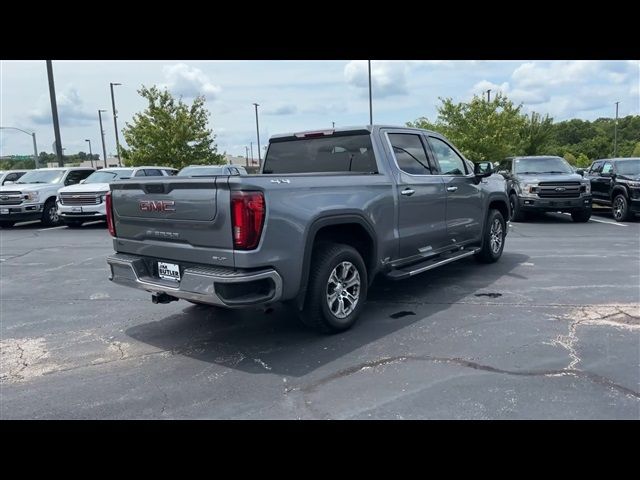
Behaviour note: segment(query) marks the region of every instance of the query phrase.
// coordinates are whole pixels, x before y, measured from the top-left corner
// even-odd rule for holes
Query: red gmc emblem
[[[140,211],[147,212],[175,212],[174,204],[175,206],[175,201],[164,201],[160,200],[156,201],[150,200],[139,200],[139,207]]]

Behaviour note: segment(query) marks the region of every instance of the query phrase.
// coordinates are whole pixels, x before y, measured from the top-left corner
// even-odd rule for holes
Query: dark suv
[[[527,212],[569,212],[575,222],[587,222],[591,215],[591,205],[592,201],[590,182],[574,171],[566,160],[560,157],[550,156],[525,156],[508,158],[499,163],[498,172],[505,177],[510,200],[510,221],[525,221]]]
[[[619,222],[631,219],[635,213],[640,213],[640,158],[615,158],[597,160],[593,163],[585,177],[590,180],[593,197],[593,203],[600,205],[611,206],[614,219]]]

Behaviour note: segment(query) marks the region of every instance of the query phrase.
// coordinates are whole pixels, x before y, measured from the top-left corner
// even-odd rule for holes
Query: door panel
[[[467,164],[459,153],[454,150],[452,146],[439,138],[430,136],[428,140],[439,166],[444,183],[446,194],[446,217],[447,233],[450,243],[455,244],[480,238],[483,218],[481,191],[481,185],[477,183],[473,172],[469,172]]]

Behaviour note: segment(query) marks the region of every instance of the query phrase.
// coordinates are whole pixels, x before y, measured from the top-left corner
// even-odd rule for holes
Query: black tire
[[[349,245],[333,243],[322,243],[317,246],[312,259],[306,298],[303,310],[300,313],[300,320],[307,326],[323,333],[336,333],[344,331],[352,327],[355,323],[366,301],[368,286],[368,280],[367,271],[363,260],[358,251]],[[336,282],[332,278],[346,281],[336,286]],[[349,287],[343,287],[351,281],[358,282]],[[350,300],[349,295],[356,298],[354,303]],[[333,303],[329,306],[331,301],[330,296],[334,296]],[[343,313],[347,315],[340,318]]]
[[[526,213],[522,211],[521,207],[520,207],[517,195],[514,193],[512,193],[509,198],[510,200],[510,221],[515,222],[523,222],[526,218]]]
[[[584,223],[588,222],[591,216],[592,211],[591,208],[587,208],[579,211],[571,212],[571,216],[573,221],[579,223]]]
[[[0,221],[0,227],[5,228],[10,228],[14,226],[15,222],[13,221]]]
[[[57,208],[56,203],[54,199],[50,199],[45,202],[41,222],[46,226],[57,226],[60,222],[60,218],[57,212]]]
[[[630,220],[631,214],[628,201],[625,195],[621,194],[617,194],[614,198],[612,204],[612,211],[614,219],[618,222]]]
[[[65,219],[64,224],[69,228],[76,229],[81,227],[83,223],[84,222],[76,221],[66,221]]]
[[[506,223],[504,218],[500,211],[493,209],[489,212],[484,230],[481,250],[475,254],[475,259],[482,263],[494,263],[501,257],[504,247],[506,232]]]

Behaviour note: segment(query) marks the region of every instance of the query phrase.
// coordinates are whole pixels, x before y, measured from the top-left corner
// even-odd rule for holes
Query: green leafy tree
[[[548,144],[553,128],[553,119],[546,114],[543,118],[539,113],[534,112],[530,115],[525,115],[525,123],[520,133],[522,152],[525,155],[539,155],[548,153]]]
[[[441,104],[438,108],[438,119],[433,125],[424,117],[407,124],[411,126],[428,127],[441,133],[451,140],[457,148],[461,150],[466,157],[474,161],[498,161],[521,150],[521,141],[520,134],[526,124],[525,118],[520,112],[522,106],[516,106],[504,95],[498,93],[490,103],[477,95],[469,102],[454,103],[450,98],[444,99],[440,98]]]
[[[585,154],[581,153],[582,154],[579,154],[576,160],[576,164],[575,165],[579,167],[587,167],[591,165],[591,161],[590,160]]]
[[[154,86],[150,88],[144,86],[137,92],[148,101],[148,106],[144,111],[135,115],[131,124],[127,123],[122,133],[129,147],[128,149],[121,148],[122,157],[128,166],[152,165],[161,165],[179,168],[194,164],[224,164],[224,156],[218,153],[214,142],[215,136],[207,127],[209,113],[204,106],[205,100],[203,96],[196,97],[191,105],[185,104],[181,98],[177,100],[166,90],[161,90]]]
[[[574,166],[578,165],[577,164],[577,160],[575,156],[571,153],[570,152],[566,152],[564,155],[564,159],[570,164]]]
[[[635,147],[632,152],[630,156],[633,157],[640,157],[640,142],[636,143]]]

